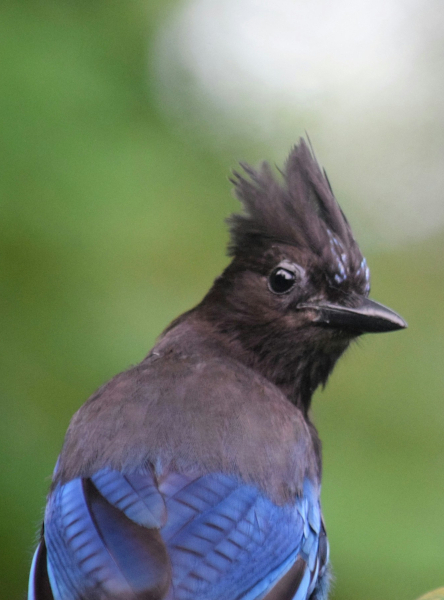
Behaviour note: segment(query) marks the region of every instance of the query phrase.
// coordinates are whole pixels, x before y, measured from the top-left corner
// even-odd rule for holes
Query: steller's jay
[[[31,568],[28,600],[326,600],[329,583],[328,546],[320,505],[321,445],[309,415],[312,394],[320,383],[324,385],[335,363],[352,339],[364,333],[391,331],[407,326],[400,316],[368,298],[370,288],[368,268],[327,180],[303,139],[289,155],[281,184],[275,180],[267,163],[258,171],[243,165],[247,177],[234,173],[235,192],[246,210],[230,217],[232,261],[198,306],[173,321],[143,362],[104,384],[73,416],[53,477],[40,540]]]

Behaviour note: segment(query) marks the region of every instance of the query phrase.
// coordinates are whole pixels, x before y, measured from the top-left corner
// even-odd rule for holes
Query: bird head
[[[217,280],[202,304],[211,320],[234,348],[238,347],[245,360],[275,382],[282,385],[290,395],[297,393],[308,398],[319,383],[325,383],[336,361],[352,339],[366,332],[385,332],[403,328],[407,325],[399,315],[382,305],[369,299],[370,285],[370,272],[351,231],[350,225],[335,198],[326,175],[320,168],[305,141],[301,140],[290,154],[283,172],[281,182],[277,182],[267,162],[257,171],[246,165],[242,165],[247,176],[234,172],[235,194],[243,204],[244,213],[230,216],[231,242],[228,249],[233,261]]]

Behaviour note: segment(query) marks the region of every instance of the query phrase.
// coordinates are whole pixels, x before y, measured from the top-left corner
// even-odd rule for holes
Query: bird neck
[[[207,303],[203,302],[186,316],[187,320],[191,319],[194,327],[215,342],[232,358],[241,362],[266,378],[279,388],[306,416],[310,407],[313,393],[320,384],[324,385],[337,360],[344,351],[346,346],[326,349],[311,346],[307,332],[302,332],[298,339],[287,337],[275,329],[272,324],[255,324],[230,310],[227,306],[213,302]]]

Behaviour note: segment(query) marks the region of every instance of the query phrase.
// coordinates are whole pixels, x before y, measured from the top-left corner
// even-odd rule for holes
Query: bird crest
[[[232,181],[235,186],[235,194],[242,204],[245,212],[232,215],[228,220],[232,239],[227,250],[230,256],[241,257],[257,246],[262,247],[275,243],[293,246],[310,255],[330,272],[332,281],[338,285],[351,278],[360,281],[367,295],[370,288],[368,267],[353,236],[349,223],[334,196],[326,174],[320,167],[305,140],[301,139],[291,152],[282,173],[282,182],[277,181],[268,163],[263,163],[260,169],[256,170],[245,164],[241,164],[247,177],[235,171]]]

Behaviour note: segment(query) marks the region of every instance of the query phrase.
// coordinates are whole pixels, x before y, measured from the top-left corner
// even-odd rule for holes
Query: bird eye
[[[272,272],[269,277],[269,287],[272,292],[276,294],[283,294],[289,291],[294,285],[296,281],[296,274],[289,270],[282,267],[276,267]]]

